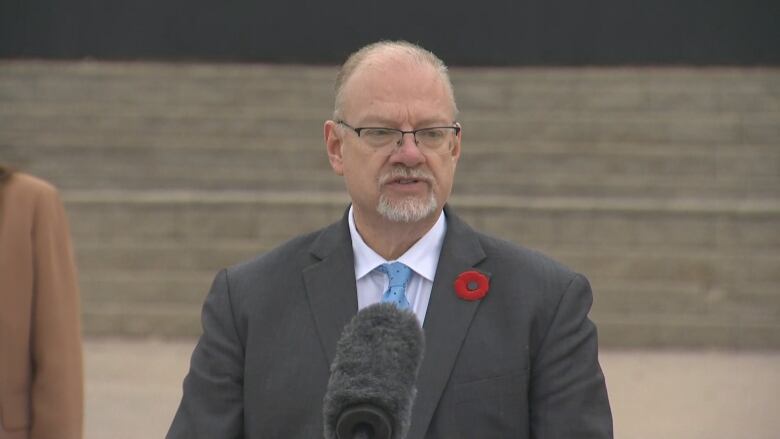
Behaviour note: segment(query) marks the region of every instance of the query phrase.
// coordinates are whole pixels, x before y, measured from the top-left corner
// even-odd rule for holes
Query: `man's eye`
[[[374,138],[378,138],[391,137],[395,135],[395,131],[389,129],[375,128],[371,128],[363,130],[363,135]]]
[[[441,129],[427,129],[418,131],[417,135],[425,139],[429,139],[434,140],[439,139],[445,136],[445,130]]]

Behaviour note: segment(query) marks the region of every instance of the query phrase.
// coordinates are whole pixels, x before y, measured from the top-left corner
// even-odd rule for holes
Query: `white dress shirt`
[[[412,309],[422,326],[426,314],[438,262],[446,231],[446,221],[443,211],[432,228],[408,250],[395,261],[386,260],[367,245],[356,229],[352,207],[350,207],[348,218],[354,256],[354,264],[357,292],[358,306],[359,310],[381,301],[383,294],[388,289],[389,281],[387,275],[375,269],[385,263],[398,261],[406,265],[413,271],[406,289],[406,295]]]

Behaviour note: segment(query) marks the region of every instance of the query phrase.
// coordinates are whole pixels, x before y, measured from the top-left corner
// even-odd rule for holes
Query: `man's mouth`
[[[413,184],[414,184],[422,181],[418,179],[406,178],[402,178],[400,179],[395,179],[391,181],[391,183],[404,185]]]
[[[380,180],[380,185],[392,185],[407,186],[421,183],[430,185],[432,180],[432,176],[428,175],[427,172],[421,170],[401,169],[396,168],[384,175]]]

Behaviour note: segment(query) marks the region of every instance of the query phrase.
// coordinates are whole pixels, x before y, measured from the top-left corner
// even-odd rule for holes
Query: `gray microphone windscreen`
[[[337,439],[336,427],[342,412],[358,405],[367,405],[383,411],[390,419],[392,430],[391,439],[403,439],[409,430],[412,406],[416,393],[415,382],[424,351],[424,337],[418,321],[412,312],[400,310],[393,304],[381,303],[364,308],[346,325],[340,338],[331,368],[331,373],[323,406],[325,439]]]

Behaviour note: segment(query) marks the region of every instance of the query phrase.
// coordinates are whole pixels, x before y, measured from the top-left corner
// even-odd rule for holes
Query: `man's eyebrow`
[[[369,116],[359,124],[363,127],[380,127],[395,128],[397,122],[388,118]],[[434,118],[422,119],[415,125],[415,129],[436,126],[450,126],[453,122],[448,119],[435,117]]]
[[[377,117],[366,117],[360,124],[361,126],[384,127],[393,127],[395,124],[395,122],[387,118]]]

